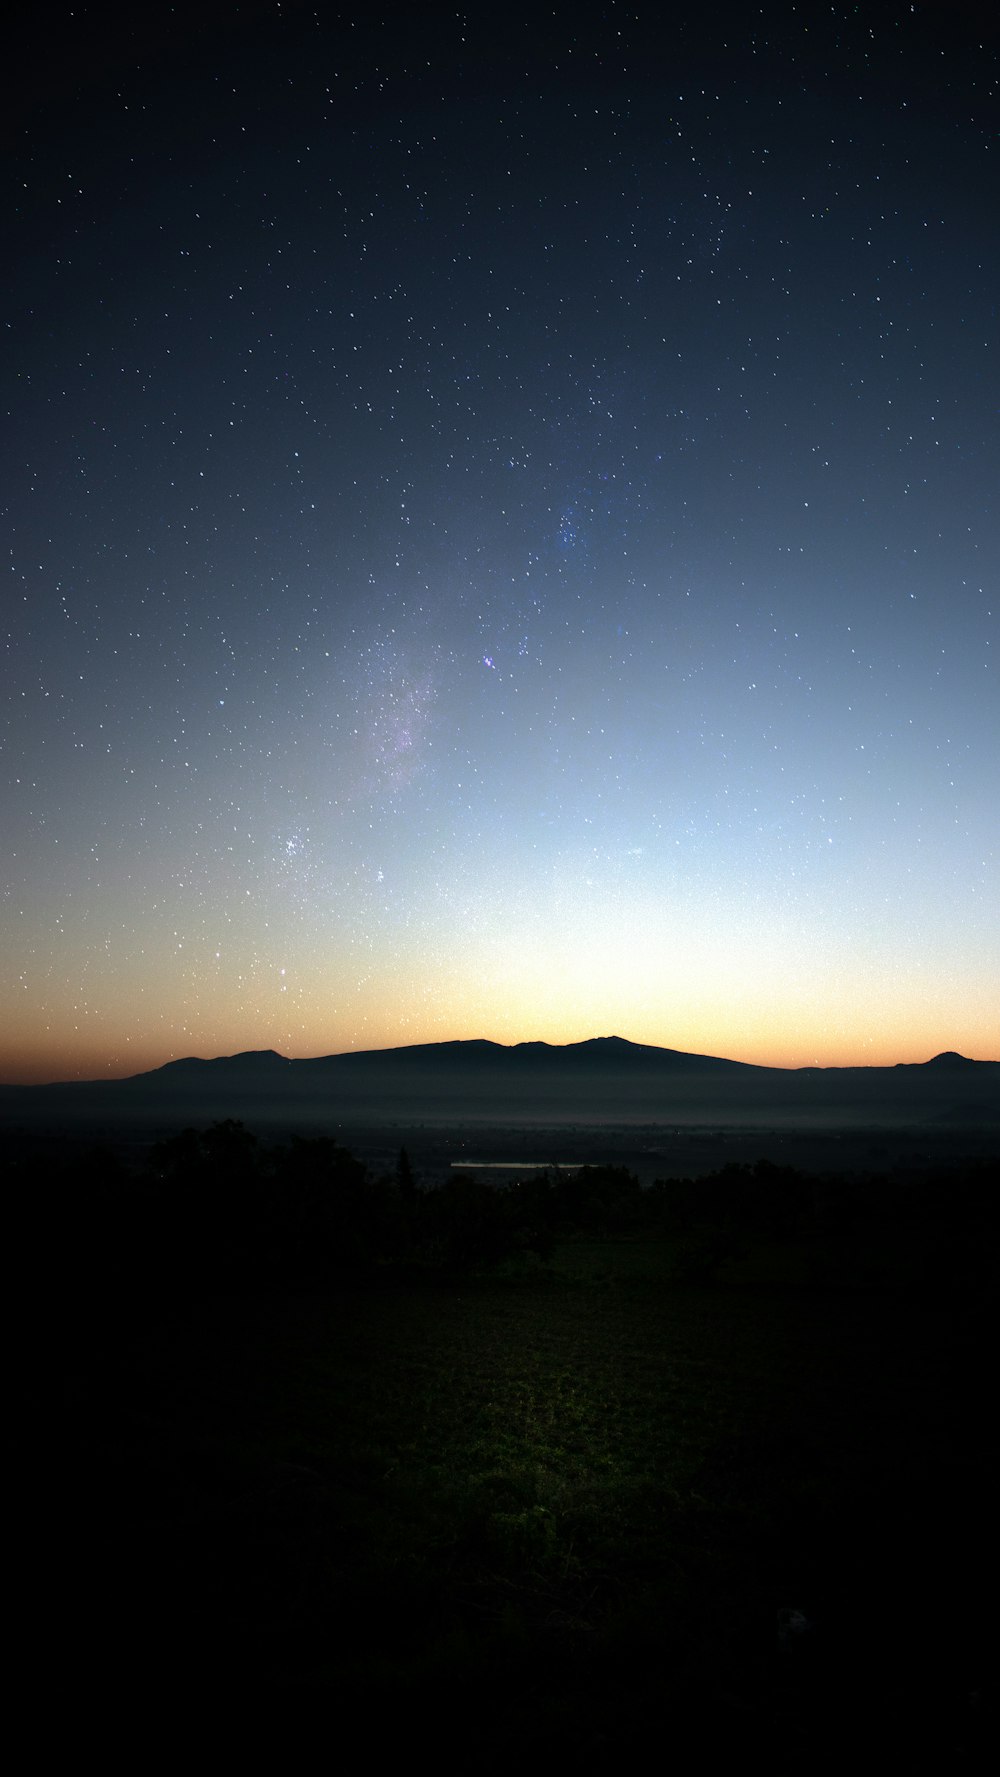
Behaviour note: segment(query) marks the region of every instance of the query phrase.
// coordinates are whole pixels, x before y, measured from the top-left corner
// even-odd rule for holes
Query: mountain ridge
[[[783,1076],[886,1073],[904,1069],[1000,1067],[1000,1061],[972,1059],[952,1050],[941,1052],[925,1061],[882,1064],[805,1064],[789,1068],[677,1050],[670,1047],[638,1043],[616,1036],[590,1038],[562,1045],[532,1039],[507,1045],[485,1038],[443,1040],[439,1042],[391,1046],[381,1049],[340,1051],[312,1057],[287,1057],[273,1049],[243,1051],[214,1057],[187,1056],[114,1081],[51,1082],[47,1084],[80,1084],[111,1085],[144,1080],[184,1068],[246,1067],[317,1068],[335,1064],[375,1066],[444,1061],[505,1061],[500,1058],[549,1063],[558,1057],[581,1062],[615,1060],[630,1066],[654,1058],[660,1065],[712,1067]]]
[[[465,1072],[473,1068],[594,1070],[704,1071],[789,1081],[844,1076],[897,1076],[903,1073],[954,1072],[966,1080],[978,1070],[1000,1070],[1000,1061],[972,1059],[950,1049],[923,1061],[888,1064],[809,1064],[788,1068],[638,1043],[612,1034],[560,1045],[533,1039],[506,1045],[488,1038],[456,1039],[367,1050],[354,1049],[310,1057],[287,1057],[272,1048],[208,1057],[193,1055],[175,1058],[132,1075],[80,1080],[55,1080],[29,1085],[0,1083],[0,1094],[92,1089],[105,1091],[170,1084],[183,1079],[201,1079],[228,1074],[262,1081],[305,1074],[428,1068],[434,1073],[449,1067]]]

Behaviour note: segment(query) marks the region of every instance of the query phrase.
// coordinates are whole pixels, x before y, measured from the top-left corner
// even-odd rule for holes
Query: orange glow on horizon
[[[253,927],[234,956],[159,950],[141,970],[126,966],[93,982],[84,1001],[78,981],[47,982],[0,1038],[0,1084],[124,1078],[184,1056],[212,1057],[268,1048],[294,1059],[482,1037],[507,1046],[534,1040],[560,1046],[610,1034],[643,1044],[771,1067],[892,1065],[923,1062],[948,1049],[979,1060],[1000,1057],[1000,1025],[990,973],[957,950],[922,965],[900,940],[832,931],[817,917],[796,922],[733,902],[711,910],[638,897],[594,904],[573,887],[542,908],[470,903],[462,920],[455,915],[386,943],[360,966],[357,951],[333,940],[323,947],[289,940],[263,955]],[[16,1004],[16,977],[5,982],[8,1004]]]
[[[925,1028],[904,1033],[889,1029],[867,1039],[814,1032],[810,1042],[756,1029],[742,1036],[699,1025],[670,1030],[640,1024],[558,1025],[528,1018],[515,1034],[506,1019],[492,1027],[410,1020],[404,1029],[366,1028],[353,1032],[331,1032],[326,1040],[318,1030],[306,1040],[277,1040],[265,1028],[209,1027],[191,1031],[181,1040],[146,1040],[106,1048],[93,1038],[71,1042],[0,1043],[0,1085],[27,1085],[76,1080],[124,1079],[186,1056],[214,1057],[270,1048],[291,1059],[307,1059],[355,1050],[379,1050],[426,1043],[486,1039],[508,1047],[524,1041],[561,1046],[604,1036],[620,1036],[631,1042],[776,1068],[884,1066],[925,1062],[945,1050],[955,1050],[973,1060],[1000,1060],[1000,1042],[985,1024],[967,1023],[963,1030]]]

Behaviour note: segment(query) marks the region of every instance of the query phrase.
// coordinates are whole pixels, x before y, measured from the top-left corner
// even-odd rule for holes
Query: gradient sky
[[[778,1065],[1000,1056],[1000,700],[998,696],[1000,41],[993,7],[832,5],[647,8],[418,8],[380,24],[299,6],[159,8],[112,31],[107,8],[49,8],[21,63],[4,242],[4,509],[11,551],[4,617],[0,1079],[123,1075],[179,1056],[273,1047],[292,1057],[459,1037],[565,1042],[602,1034]]]

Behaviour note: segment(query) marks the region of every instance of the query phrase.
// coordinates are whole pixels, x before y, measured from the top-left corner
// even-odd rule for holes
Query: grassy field
[[[548,1264],[512,1264],[505,1274],[282,1300],[216,1297],[154,1313],[121,1303],[93,1307],[67,1340],[65,1424],[56,1435],[66,1470],[53,1546],[64,1653],[92,1704],[107,1690],[181,1712],[208,1702],[245,1720],[258,1708],[323,1709],[341,1732],[364,1733],[372,1753],[422,1744],[464,1760],[516,1754],[608,1759],[644,1745],[786,1749],[821,1765],[857,1744],[970,1758],[981,1733],[986,1648],[980,1625],[988,1427],[978,1329],[955,1304],[873,1291],[813,1290],[762,1274],[699,1287],[678,1281],[670,1244],[573,1241]]]

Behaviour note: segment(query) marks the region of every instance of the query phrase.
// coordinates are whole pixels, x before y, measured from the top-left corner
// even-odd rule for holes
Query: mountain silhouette
[[[949,1050],[923,1063],[873,1067],[780,1069],[631,1042],[612,1034],[562,1046],[533,1041],[506,1046],[486,1039],[451,1041],[292,1060],[271,1049],[214,1058],[184,1057],[122,1080],[54,1083],[35,1087],[0,1087],[0,1120],[7,1124],[149,1125],[159,1128],[235,1116],[256,1125],[304,1126],[402,1121],[520,1123],[805,1124],[1000,1125],[1000,1061],[973,1061]]]

